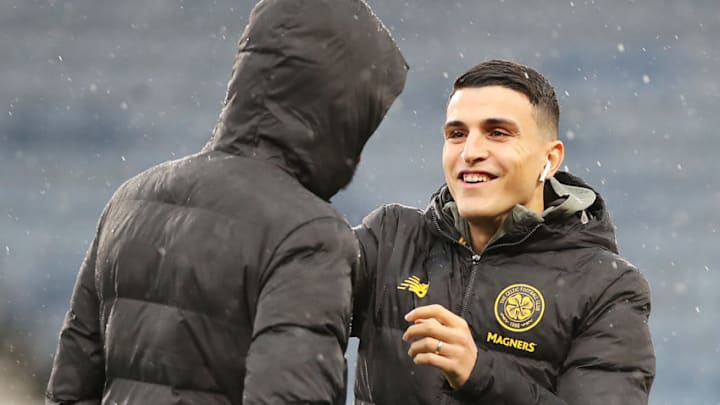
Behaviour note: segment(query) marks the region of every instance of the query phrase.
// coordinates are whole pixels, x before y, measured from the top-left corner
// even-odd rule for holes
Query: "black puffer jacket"
[[[154,167],[123,184],[109,202],[99,222],[97,234],[80,271],[61,335],[47,392],[47,404],[189,404],[343,403],[345,398],[345,349],[351,310],[351,268],[357,260],[357,243],[349,226],[326,201],[350,181],[363,146],[405,84],[406,64],[388,33],[364,2],[357,0],[265,0],[255,8],[241,40],[224,109],[213,138],[202,153]]]
[[[625,405],[646,404],[655,369],[655,359],[647,323],[650,310],[650,292],[644,277],[618,254],[612,225],[602,199],[578,178],[562,172],[545,186],[547,209],[541,218],[517,207],[482,254],[475,254],[464,241],[447,187],[436,194],[426,212],[398,205],[383,206],[368,216],[356,230],[361,246],[363,263],[355,274],[353,335],[361,337],[355,392],[357,404],[486,404]],[[463,317],[468,323],[479,350],[475,367],[466,385],[453,392],[437,369],[414,365],[408,353],[409,345],[400,338],[409,325],[402,317],[414,307],[439,303]]]

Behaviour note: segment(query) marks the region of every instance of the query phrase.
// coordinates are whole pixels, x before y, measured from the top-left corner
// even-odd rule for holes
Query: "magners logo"
[[[496,319],[504,328],[513,332],[524,332],[529,330],[536,326],[543,317],[545,306],[544,299],[539,290],[534,287],[527,284],[513,284],[502,290],[496,299],[494,308]]]

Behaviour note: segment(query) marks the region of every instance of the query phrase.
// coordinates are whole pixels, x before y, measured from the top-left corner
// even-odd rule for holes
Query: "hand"
[[[411,345],[408,354],[413,357],[413,363],[433,366],[441,370],[454,390],[462,387],[468,379],[474,367],[477,356],[477,347],[473,339],[467,322],[441,305],[429,305],[416,308],[404,316],[406,321],[415,323],[405,331],[402,340],[407,341],[415,340]]]

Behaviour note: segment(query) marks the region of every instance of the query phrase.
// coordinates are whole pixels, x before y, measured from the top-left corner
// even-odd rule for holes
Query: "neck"
[[[512,213],[512,209],[507,212],[496,217],[490,218],[482,218],[468,219],[471,239],[471,244],[474,252],[479,253],[485,249],[490,241],[495,235],[500,227],[506,219]],[[542,193],[542,186],[539,193],[536,189],[536,196],[524,205],[525,207],[541,215],[544,208],[544,199]]]
[[[491,239],[497,232],[501,225],[504,221],[508,214],[490,219],[469,220],[469,225],[472,247],[474,252],[478,253],[484,250]]]

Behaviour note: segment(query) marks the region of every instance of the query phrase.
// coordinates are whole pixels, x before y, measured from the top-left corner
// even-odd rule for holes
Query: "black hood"
[[[501,228],[507,233],[496,240],[496,244],[512,244],[525,239],[528,233],[535,228],[538,228],[531,238],[525,241],[525,251],[560,251],[566,249],[586,247],[601,247],[616,253],[618,252],[613,224],[605,203],[600,194],[580,178],[567,172],[559,171],[552,177],[563,185],[582,189],[595,194],[592,203],[585,209],[568,214],[545,215],[539,222],[534,216],[516,215],[523,212],[516,207]],[[426,212],[426,219],[434,223],[434,228],[439,234],[458,240],[461,234],[456,227],[454,219],[444,208],[453,200],[447,185],[443,185],[433,196]],[[562,204],[567,196],[558,196],[548,180],[545,184],[544,197],[546,210],[551,207]]]
[[[224,107],[208,148],[273,161],[285,168],[313,193],[327,200],[350,182],[365,144],[404,87],[407,65],[388,31],[363,0],[265,0],[256,4],[240,42]]]

